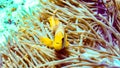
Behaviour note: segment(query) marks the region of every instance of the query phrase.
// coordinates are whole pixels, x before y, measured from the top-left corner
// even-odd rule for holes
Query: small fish
[[[44,37],[42,36],[40,37],[40,41],[45,45],[51,48],[54,48],[56,50],[60,50],[64,48],[64,47],[68,47],[69,43],[67,40],[67,35],[64,30],[63,25],[58,19],[52,16],[50,18],[49,16],[49,20],[50,26],[52,31],[53,30],[55,29],[55,33],[54,40],[49,39],[48,37]]]
[[[61,32],[57,32],[55,35],[54,41],[53,42],[53,46],[55,50],[61,50],[63,46],[62,45],[62,40],[64,37],[63,33]]]
[[[52,45],[53,41],[47,37],[40,37],[40,41],[45,45],[52,48],[53,46]]]
[[[54,30],[55,27],[59,25],[60,21],[58,19],[53,16],[52,16],[48,18],[50,25],[51,30]]]
[[[67,41],[67,35],[66,35],[62,24],[61,22],[57,29],[55,33],[55,37],[53,42],[53,46],[55,50],[59,50],[63,49],[63,48],[68,46],[69,44]]]

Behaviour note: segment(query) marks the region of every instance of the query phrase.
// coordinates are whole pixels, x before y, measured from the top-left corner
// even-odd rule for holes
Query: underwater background
[[[0,0],[0,68],[120,68],[120,0]]]

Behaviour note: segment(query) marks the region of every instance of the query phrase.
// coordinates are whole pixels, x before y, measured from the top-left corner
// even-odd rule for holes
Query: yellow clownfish
[[[49,21],[51,29],[52,31],[57,25],[57,30],[56,28],[55,33],[54,40],[52,40],[47,37],[40,37],[40,41],[47,46],[55,49],[56,50],[60,50],[65,47],[68,47],[69,43],[67,40],[67,35],[64,30],[62,23],[60,23],[60,21],[56,18],[52,16],[49,18]]]
[[[52,48],[53,46],[52,45],[53,41],[47,37],[40,37],[40,41],[45,45]]]
[[[58,19],[53,16],[52,16],[48,18],[50,25],[51,30],[54,30],[55,27],[59,25],[60,21]]]
[[[62,23],[60,23],[55,33],[54,41],[53,42],[53,46],[55,50],[61,50],[63,48],[68,46],[69,44],[67,40],[67,36],[64,31],[64,29]]]

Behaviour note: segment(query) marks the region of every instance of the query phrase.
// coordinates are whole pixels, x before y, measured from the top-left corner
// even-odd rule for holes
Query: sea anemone
[[[16,11],[17,13],[16,27],[19,30],[13,33],[12,32],[12,37],[8,37],[7,41],[4,45],[0,51],[2,58],[2,66],[3,68],[7,68],[11,67],[12,68],[16,67],[27,68],[31,67],[36,68],[66,68],[77,67],[84,68],[86,67],[91,68],[95,68],[100,67],[105,68],[120,67],[120,49],[119,51],[120,45],[120,22],[120,16],[119,2],[118,0],[112,1],[108,0],[102,1],[104,0],[89,0],[91,1],[83,0],[47,0],[45,1],[41,0],[37,0],[37,5],[33,6],[29,6],[28,10],[27,8],[26,10],[23,6],[19,7]],[[21,7],[22,8],[21,11],[19,11]]]

